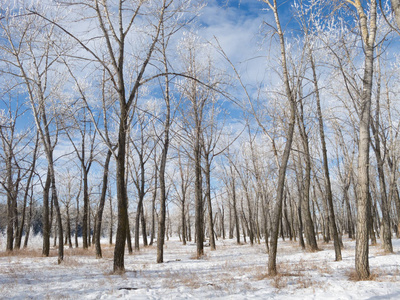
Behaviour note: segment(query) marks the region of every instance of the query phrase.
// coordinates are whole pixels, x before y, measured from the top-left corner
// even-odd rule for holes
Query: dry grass
[[[10,251],[0,252],[0,257],[17,257],[26,258],[39,257],[43,257],[42,252],[42,250],[40,249],[22,248],[24,249],[16,249],[12,251]],[[50,250],[49,258],[50,257],[57,257],[57,250]]]
[[[0,252],[0,257],[17,257],[26,258],[39,257],[43,257],[41,249],[23,248],[21,249],[15,249],[12,251],[6,251]],[[64,256],[95,256],[95,247],[93,246],[86,249],[81,248],[83,247],[73,248],[69,248],[64,245]],[[103,258],[112,258],[113,256],[114,246],[110,246],[109,244],[101,244]],[[58,248],[53,248],[52,246],[48,257],[58,257]]]
[[[278,274],[274,276],[270,276],[267,272],[265,266],[257,266],[254,271],[254,278],[257,280],[263,280],[268,279],[271,285],[278,290],[283,289],[287,287],[289,283],[295,285],[299,289],[304,289],[312,287],[321,287],[322,282],[314,279],[313,275],[309,272],[316,271],[321,274],[330,274],[334,271],[326,264],[310,264],[309,262],[302,260],[298,261],[300,262],[295,263],[287,261],[283,261],[277,265]]]
[[[370,276],[366,279],[360,279],[355,269],[349,270],[346,274],[349,280],[352,281],[366,281],[387,282],[398,282],[398,280],[400,275],[400,271],[399,267],[396,267],[396,269],[384,270],[380,268],[374,268],[372,272],[371,270]]]
[[[184,276],[175,274],[175,287],[181,285],[183,285],[192,289],[196,289],[200,288],[203,283],[203,282],[196,273],[190,272],[190,274],[182,275]]]
[[[199,275],[193,272],[186,273],[181,273],[177,271],[165,270],[160,272],[155,281],[153,275],[146,275],[146,272],[140,272],[142,278],[146,278],[147,285],[157,285],[161,283],[162,286],[169,289],[175,289],[180,286],[185,286],[194,289],[200,288],[204,281],[203,279],[200,279]]]
[[[74,248],[65,248],[64,252],[66,257],[67,256],[88,256],[95,257],[96,255],[95,247],[93,246],[92,246],[84,250],[82,247]],[[102,244],[101,246],[102,254],[103,258],[112,258],[113,256],[114,246],[112,245],[106,244]]]
[[[287,277],[283,275],[278,273],[276,276],[270,277],[271,279],[272,286],[278,290],[280,290],[287,287],[288,283],[288,279]]]
[[[82,264],[83,263],[74,257],[64,257],[64,259],[62,263],[64,267],[71,267],[73,268],[80,267]]]
[[[154,252],[158,249],[157,248],[156,244],[152,244],[154,245],[142,246],[141,245],[139,253],[142,252],[146,253],[149,252]],[[114,250],[114,247],[113,248]]]
[[[356,271],[346,271],[337,264],[332,264],[325,255],[315,256],[300,250],[296,242],[287,241],[282,243],[282,250],[278,253],[297,254],[293,257],[280,257],[277,267],[278,275],[274,276],[268,275],[264,252],[265,247],[250,246],[222,245],[215,252],[207,251],[207,255],[197,259],[194,247],[171,248],[166,264],[156,264],[154,260],[157,246],[141,247],[140,251],[129,258],[129,267],[136,270],[137,274],[129,270],[124,273],[119,274],[129,282],[133,281],[135,285],[140,284],[139,288],[155,289],[160,287],[172,290],[182,287],[193,290],[206,287],[216,292],[224,290],[229,294],[236,290],[251,290],[270,285],[270,289],[275,288],[277,293],[281,293],[303,289],[315,290],[326,288],[330,286],[327,274],[340,273],[352,281],[358,281]],[[113,255],[114,247],[104,243],[102,250],[104,260],[95,260],[95,248],[84,249],[80,248],[65,248],[65,254],[62,266],[65,270],[72,269],[71,273],[76,272],[84,263],[96,269],[97,274],[104,275],[99,284],[114,289],[114,286],[120,286],[121,277],[114,273],[110,272]],[[8,281],[19,283],[29,268],[25,265],[26,261],[22,258],[35,258],[28,261],[37,262],[46,261],[46,266],[52,268],[58,268],[54,260],[47,260],[42,257],[41,250],[24,249],[10,253],[0,253],[0,257],[6,257],[3,261],[5,266],[0,266],[0,272],[7,276]],[[397,282],[400,278],[400,268],[383,266],[384,270],[374,268],[372,274],[368,280]],[[250,247],[245,257],[242,252],[235,253],[235,247]],[[246,260],[249,255],[257,256],[264,255],[259,259]],[[51,256],[57,257],[57,249],[51,249]],[[229,253],[224,253],[225,249],[229,249]],[[181,264],[173,263],[182,260]],[[0,295],[4,287],[0,287]],[[298,256],[299,251],[304,255]],[[8,261],[12,265],[7,265]],[[7,286],[11,285],[7,282]]]
[[[370,251],[372,252],[372,253],[378,256],[384,256],[391,255],[394,253],[392,252],[388,252],[386,251],[382,248],[376,248]]]
[[[92,248],[85,249],[78,247],[80,248],[66,248],[64,251],[64,255],[67,256],[95,256],[95,249],[91,247]],[[104,252],[103,250],[102,252]]]
[[[377,273],[373,272],[371,272],[369,277],[366,279],[361,279],[357,273],[355,269],[352,269],[347,272],[347,276],[350,281],[377,281],[378,276]]]
[[[190,259],[195,260],[209,260],[209,258],[207,254],[204,254],[200,257],[197,256],[197,254],[192,254],[194,255],[190,256]]]

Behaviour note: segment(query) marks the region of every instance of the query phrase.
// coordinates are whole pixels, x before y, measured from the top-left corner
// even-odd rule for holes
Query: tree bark
[[[400,0],[391,0],[392,9],[394,13],[396,23],[397,23],[398,28],[400,28]]]
[[[287,100],[289,103],[289,113],[288,126],[286,136],[286,141],[279,168],[276,196],[276,201],[273,213],[272,227],[270,249],[268,260],[268,272],[271,277],[277,275],[276,261],[279,227],[282,211],[283,194],[285,182],[287,164],[288,164],[293,137],[296,117],[295,113],[296,107],[295,108],[296,103],[290,86],[289,77],[286,61],[286,51],[283,31],[282,31],[279,18],[277,1],[273,0],[273,5],[268,0],[264,0],[270,7],[272,9],[277,27],[276,29],[278,36],[280,45],[282,69],[285,89],[285,93]]]
[[[206,196],[208,212],[208,223],[209,231],[210,247],[212,251],[217,249],[216,248],[214,233],[214,229],[213,216],[212,210],[211,193],[211,171],[210,166],[209,157],[208,153],[206,153],[205,158],[205,168],[206,188]]]
[[[302,138],[302,142],[305,160],[305,173],[302,187],[301,208],[303,220],[304,220],[306,241],[307,245],[311,251],[317,251],[318,248],[315,236],[314,226],[313,221],[311,217],[310,206],[310,197],[311,175],[311,157],[309,149],[309,142],[304,123],[302,102],[300,101],[301,108],[298,123],[300,134]]]
[[[31,186],[30,202],[29,207],[28,219],[27,220],[26,231],[24,243],[24,248],[27,248],[28,244],[29,236],[30,236],[31,224],[33,212],[33,187]]]
[[[154,184],[154,188],[152,200],[151,222],[151,234],[149,246],[153,245],[153,243],[155,235],[155,205],[157,196],[157,192],[158,186],[157,187],[158,169],[156,159],[155,160],[155,165]]]
[[[387,253],[392,253],[393,251],[392,243],[391,239],[390,210],[390,206],[388,201],[388,197],[386,187],[386,183],[384,169],[384,158],[382,158],[381,150],[381,146],[379,133],[380,123],[380,105],[381,83],[381,77],[380,60],[378,54],[377,63],[377,88],[376,99],[375,116],[375,120],[371,122],[371,127],[375,143],[372,147],[375,153],[377,164],[381,204],[382,218],[383,227],[382,238],[384,251]]]
[[[140,225],[141,218],[144,212],[143,209],[143,202],[145,194],[145,163],[143,159],[143,152],[138,151],[139,156],[140,172],[140,180],[138,183],[138,196],[139,198],[137,206],[135,222],[135,241],[134,245],[135,251],[139,251],[140,247],[139,245]],[[142,143],[142,150],[144,145]],[[143,224],[145,222],[142,222],[142,226]]]
[[[71,232],[70,215],[69,211],[69,207],[70,206],[66,205],[66,227],[65,244],[64,242],[65,246],[68,242],[69,248],[70,248],[74,247],[72,245]]]
[[[79,220],[80,215],[79,212],[79,201],[81,190],[82,183],[80,186],[79,191],[76,197],[76,209],[75,226],[75,247],[77,248],[79,247],[78,238]]]
[[[319,127],[320,138],[322,147],[323,160],[326,196],[329,208],[329,220],[330,230],[332,233],[334,242],[335,254],[335,261],[341,261],[342,259],[341,250],[337,228],[336,224],[336,220],[333,203],[333,198],[330,178],[327,151],[326,143],[325,138],[324,126],[322,112],[320,102],[320,98],[318,82],[315,65],[314,58],[311,53],[310,59],[313,73],[313,77],[314,87],[316,95],[317,111]]]
[[[83,160],[82,164],[83,184],[83,210],[82,229],[83,249],[88,249],[88,215],[89,204],[88,183],[88,176],[86,168],[84,165],[84,161]],[[82,159],[84,160],[84,157]]]
[[[369,29],[367,23],[367,18],[359,0],[355,0],[356,6],[360,20],[362,36],[364,43],[365,63],[363,81],[363,86],[360,104],[359,144],[358,167],[358,178],[357,187],[358,191],[357,204],[357,222],[356,245],[356,254],[355,265],[357,274],[360,279],[365,279],[369,278],[370,274],[368,252],[369,254],[368,239],[368,217],[370,208],[369,191],[369,164],[370,128],[371,97],[372,93],[374,53],[376,29],[377,5],[376,0],[371,0],[370,22]]]
[[[240,243],[240,227],[238,214],[237,209],[236,190],[235,178],[233,177],[232,180],[232,196],[234,219],[236,231],[236,239],[238,246]],[[232,176],[233,176],[233,172],[231,169],[231,172]]]
[[[195,176],[195,219],[196,241],[197,250],[196,254],[197,258],[201,258],[204,254],[204,234],[203,230],[204,226],[203,219],[203,200],[202,187],[201,156],[201,149],[200,147],[201,129],[197,119],[196,122],[196,132],[193,151],[194,151]],[[197,116],[197,113],[194,114]]]
[[[110,215],[109,232],[109,244],[112,245],[113,243],[113,230],[114,216],[113,212],[112,199],[111,194],[109,197],[110,211]]]
[[[6,251],[13,251],[14,239],[14,217],[15,211],[14,207],[15,197],[14,184],[12,180],[12,158],[11,153],[8,153],[7,160],[6,159],[7,187],[7,240]]]
[[[50,212],[49,207],[49,195],[51,183],[51,179],[49,169],[48,169],[46,177],[46,180],[45,185],[43,189],[43,207],[42,222],[43,238],[43,242],[42,255],[48,257],[50,252],[50,223],[49,216]]]
[[[105,203],[107,191],[109,166],[112,154],[112,151],[109,149],[107,153],[106,158],[104,165],[103,175],[102,188],[99,204],[96,216],[95,237],[95,242],[96,258],[102,258],[102,254],[100,241],[101,237],[101,232],[102,220]]]
[[[52,158],[49,160],[50,166],[49,164],[49,168],[51,172],[50,177],[51,175],[51,181],[52,199],[54,202],[54,204],[56,212],[56,217],[58,232],[59,245],[58,246],[58,264],[60,264],[63,260],[64,256],[63,237],[63,230],[61,212],[58,200],[57,189],[56,191],[55,173]],[[52,152],[51,155],[52,157]]]
[[[23,209],[21,215],[22,216],[21,223],[17,237],[16,241],[16,245],[15,245],[17,249],[20,249],[24,226],[25,224],[25,214],[26,210],[27,200],[29,196],[29,191],[31,188],[31,182],[35,172],[37,156],[37,153],[39,145],[39,136],[37,132],[34,151],[33,149],[32,163],[30,167],[30,170],[26,184],[25,189],[23,204]],[[30,224],[27,228],[26,226],[26,228],[28,232]]]
[[[166,168],[167,156],[169,148],[170,141],[169,132],[171,124],[171,112],[170,101],[169,80],[169,76],[165,74],[165,90],[164,99],[166,106],[166,114],[164,124],[164,135],[160,166],[159,174],[160,186],[160,212],[158,224],[157,249],[157,263],[163,263],[164,259],[163,253],[165,240],[166,220],[166,203],[167,197],[165,176]],[[163,46],[164,64],[166,74],[168,74],[168,66],[166,56],[166,48],[164,32],[164,28],[162,27]]]
[[[128,113],[125,101],[125,95],[122,93],[120,101],[120,120],[118,140],[118,148],[116,162],[116,176],[117,194],[118,208],[117,229],[114,253],[114,262],[113,269],[114,273],[123,273],[125,270],[124,264],[125,244],[129,228],[127,228],[128,223],[127,202],[127,194],[125,182],[126,140],[126,133],[128,129],[127,123]]]

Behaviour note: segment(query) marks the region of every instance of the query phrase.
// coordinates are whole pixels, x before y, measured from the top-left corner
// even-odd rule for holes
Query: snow
[[[195,259],[196,246],[193,242],[183,246],[176,238],[166,242],[163,264],[156,264],[156,246],[141,248],[140,252],[125,256],[126,273],[117,276],[111,273],[113,262],[113,248],[104,243],[103,248],[104,259],[95,259],[94,249],[65,249],[65,260],[61,265],[57,265],[57,249],[52,249],[50,257],[41,257],[41,239],[36,237],[28,249],[9,255],[4,252],[4,238],[0,243],[0,299],[189,299],[325,299],[400,299],[400,293],[400,254],[400,240],[393,239],[394,254],[385,254],[379,245],[370,247],[370,263],[373,279],[368,281],[357,281],[351,280],[354,269],[354,253],[355,241],[344,239],[343,260],[335,263],[333,245],[319,242],[320,251],[313,253],[301,250],[297,242],[279,241],[277,262],[279,275],[272,278],[267,276],[267,256],[264,243],[252,245],[249,244],[237,245],[234,240],[218,240],[216,252],[205,247],[205,258]]]

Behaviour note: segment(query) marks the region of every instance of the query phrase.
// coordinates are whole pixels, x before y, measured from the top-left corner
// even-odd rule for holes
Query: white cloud
[[[259,82],[264,77],[266,67],[265,53],[262,48],[262,40],[261,29],[264,19],[270,16],[261,10],[262,6],[248,7],[244,7],[239,3],[236,7],[233,3],[228,6],[217,5],[216,1],[210,1],[203,10],[199,20],[201,26],[198,32],[204,38],[215,44],[215,38],[229,58],[241,72],[245,81],[253,83]]]

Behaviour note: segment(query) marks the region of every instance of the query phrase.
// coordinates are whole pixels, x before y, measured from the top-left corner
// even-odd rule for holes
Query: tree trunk
[[[194,148],[195,179],[195,220],[196,240],[197,250],[196,254],[197,258],[201,258],[204,254],[204,237],[203,230],[204,226],[203,221],[203,205],[202,184],[201,175],[202,177],[201,166],[201,160],[200,137],[200,129],[198,123],[196,129],[196,134]]]
[[[164,137],[161,158],[159,174],[160,186],[160,213],[158,223],[157,248],[157,263],[163,263],[164,259],[163,253],[165,240],[166,218],[166,184],[165,177],[167,157],[168,153],[170,140],[169,133],[170,128],[171,124],[171,111],[169,83],[170,83],[168,73],[169,73],[167,56],[166,55],[167,40],[164,34],[164,26],[161,26],[162,46],[162,50],[165,74],[164,78],[165,84],[164,99],[166,107],[166,114],[164,124]]]
[[[6,161],[7,177],[7,240],[6,251],[13,251],[14,237],[14,216],[15,212],[14,207],[14,195],[15,197],[14,189],[14,185],[12,179],[12,158],[11,153],[8,153],[8,156]]]
[[[213,213],[212,213],[211,192],[211,174],[210,176],[211,171],[210,168],[209,157],[207,153],[205,156],[205,168],[206,188],[206,194],[208,213],[208,219],[210,247],[212,251],[216,249],[214,233]]]
[[[376,155],[378,172],[380,191],[381,204],[382,218],[383,227],[382,238],[384,251],[387,253],[392,253],[393,249],[391,239],[391,233],[390,218],[388,201],[386,192],[386,188],[385,177],[383,167],[383,160],[381,156],[380,151],[378,147],[380,147],[376,139],[377,137],[377,133],[375,137],[376,145],[374,149]]]
[[[334,210],[331,183],[330,179],[328,159],[327,154],[327,150],[325,138],[324,126],[322,112],[320,102],[320,98],[318,82],[315,65],[314,58],[311,53],[311,63],[313,74],[314,90],[315,88],[317,107],[317,113],[318,117],[320,138],[322,147],[323,161],[324,170],[325,186],[326,196],[329,208],[329,220],[330,230],[332,233],[334,241],[335,255],[335,261],[341,261],[342,259],[341,251],[336,223],[336,219]]]
[[[113,243],[113,227],[114,217],[113,213],[112,198],[110,194],[109,196],[110,212],[110,216],[109,233],[109,244],[112,245]]]
[[[301,205],[299,203],[297,211],[298,212],[298,216],[299,234],[299,243],[300,247],[304,250],[305,248],[305,244],[303,236],[303,225],[301,209]]]
[[[31,224],[33,212],[33,186],[31,186],[31,191],[30,200],[28,217],[27,221],[25,238],[24,243],[24,248],[27,248],[28,244],[29,237],[31,228]]]
[[[128,251],[129,254],[132,254],[133,252],[132,244],[131,239],[131,232],[130,227],[129,218],[127,218],[127,222],[126,229],[127,227],[126,235],[126,239]]]
[[[287,193],[285,193],[284,200],[284,206],[283,211],[284,215],[285,223],[288,233],[290,241],[292,241],[293,238],[291,225],[289,221],[288,215],[287,204]]]
[[[17,249],[20,249],[23,231],[25,223],[25,216],[27,201],[27,199],[29,195],[29,191],[31,188],[31,182],[34,175],[36,164],[36,159],[39,142],[39,139],[37,134],[37,136],[35,146],[33,154],[32,163],[28,178],[26,184],[23,203],[23,209],[21,214],[22,220],[21,218],[21,223],[18,234],[16,240],[16,245],[15,245]]]
[[[358,189],[357,206],[357,222],[355,264],[357,275],[361,280],[369,278],[370,274],[368,253],[369,255],[368,239],[368,217],[370,209],[369,190],[369,168],[370,122],[371,100],[373,77],[373,73],[374,53],[376,28],[377,8],[376,0],[371,0],[370,22],[370,29],[367,24],[367,18],[360,3],[358,2],[357,10],[359,15],[363,41],[364,41],[365,64],[361,99],[360,104],[359,144],[358,167],[358,181],[357,185]]]
[[[181,217],[182,235],[182,241],[183,245],[186,245],[186,220],[185,203],[185,194],[183,194],[182,197],[183,197],[182,201],[181,210]]]
[[[83,185],[83,210],[82,229],[83,249],[88,249],[88,238],[89,240],[88,233],[88,215],[89,203],[88,182],[88,176],[86,168],[82,162]]]
[[[126,141],[128,111],[125,102],[125,97],[120,94],[120,106],[121,110],[120,115],[120,120],[118,142],[118,150],[116,160],[116,180],[117,190],[118,212],[118,218],[116,238],[114,252],[114,260],[113,269],[114,273],[123,273],[125,270],[124,263],[125,245],[127,237],[128,225],[128,217],[127,192],[125,183],[125,179]]]
[[[49,168],[51,172],[50,177],[51,175],[51,181],[52,199],[54,202],[54,204],[56,212],[56,217],[58,232],[59,245],[58,246],[58,264],[59,264],[63,261],[64,255],[63,234],[63,230],[61,212],[58,200],[57,190],[56,189],[55,176],[54,167],[52,159],[52,153],[48,156],[51,156]]]
[[[109,166],[111,158],[112,152],[110,148],[107,153],[106,158],[104,165],[103,175],[102,188],[99,204],[96,216],[95,237],[95,244],[96,258],[102,258],[102,254],[100,241],[101,237],[101,232],[102,220],[105,203],[107,191]]]
[[[166,220],[166,190],[165,171],[166,167],[167,157],[169,146],[170,111],[169,92],[169,86],[167,83],[166,94],[167,114],[165,122],[164,133],[164,139],[162,152],[161,157],[159,176],[160,182],[160,212],[158,225],[157,248],[157,263],[163,263],[163,253],[165,240]],[[168,82],[168,78],[166,78],[166,82]]]
[[[49,195],[51,183],[51,178],[49,168],[48,168],[45,185],[43,191],[43,211],[42,220],[43,228],[42,226],[43,232],[43,244],[42,255],[48,257],[50,252],[50,222],[49,218],[50,213],[49,206]]]
[[[391,4],[393,12],[394,12],[395,20],[397,24],[398,28],[400,28],[400,0],[391,0]]]
[[[140,249],[139,243],[140,233],[140,226],[141,216],[143,213],[143,202],[144,194],[143,196],[141,190],[139,193],[139,201],[137,207],[135,222],[135,238],[134,245],[135,251],[139,251]]]
[[[377,62],[377,86],[375,116],[375,122],[371,122],[371,127],[374,137],[375,145],[371,144],[375,153],[377,164],[379,182],[381,205],[382,217],[383,229],[382,236],[383,248],[386,253],[392,253],[393,251],[392,243],[391,239],[390,210],[388,202],[388,197],[386,191],[386,183],[384,171],[384,158],[382,158],[381,151],[380,139],[378,131],[380,127],[380,94],[381,82],[380,61],[378,57]]]
[[[282,211],[283,194],[285,182],[287,164],[288,164],[290,153],[292,143],[296,117],[295,114],[295,107],[296,103],[289,82],[289,76],[286,61],[286,52],[283,31],[282,31],[278,14],[278,8],[276,0],[273,1],[273,6],[268,3],[273,11],[277,27],[277,31],[280,43],[282,69],[285,88],[285,92],[290,108],[290,115],[288,121],[288,126],[286,136],[286,141],[279,168],[276,196],[276,201],[273,214],[270,250],[268,260],[268,272],[271,277],[277,275],[276,261],[279,227]]]
[[[76,197],[76,211],[77,211],[75,219],[75,247],[77,248],[79,247],[78,238],[79,220],[79,215],[80,217],[79,210],[79,199],[81,191],[81,187],[80,189],[77,196]]]
[[[70,215],[69,211],[69,207],[70,206],[66,205],[66,213],[67,217],[66,222],[66,241],[65,243],[66,245],[68,241],[69,248],[73,248],[72,244],[71,233]]]
[[[319,249],[318,248],[315,236],[314,226],[310,210],[310,197],[311,175],[311,158],[309,146],[308,135],[305,126],[304,119],[303,104],[302,100],[299,101],[300,110],[301,111],[297,110],[298,126],[302,142],[303,149],[303,153],[305,160],[305,172],[302,187],[301,207],[302,215],[305,227],[305,233],[306,241],[307,245],[311,251],[315,251]],[[302,95],[300,93],[299,98],[302,99]]]
[[[146,223],[146,218],[144,212],[143,203],[142,206],[141,220],[142,232],[142,236],[144,248],[148,246],[147,236]]]
[[[225,211],[223,205],[221,211],[222,211],[221,216],[221,223],[222,237],[224,241],[226,237],[225,226]]]
[[[152,200],[151,219],[151,236],[149,246],[153,245],[154,238],[155,234],[155,204],[157,196],[157,188],[158,190],[157,183],[158,174],[157,169],[157,165],[155,161],[155,172],[154,177],[155,175],[154,182],[154,188]]]
[[[232,204],[229,202],[229,231],[229,239],[233,239],[234,223],[233,224],[232,208],[233,204]],[[230,197],[229,193],[228,191],[228,194]]]
[[[189,203],[186,210],[187,212],[187,232],[188,230],[187,234],[188,240],[190,243],[192,240],[191,227],[191,223],[189,209]]]
[[[237,243],[239,246],[240,242],[240,228],[239,219],[237,211],[236,191],[235,179],[236,178],[232,178],[232,193],[233,209],[234,217],[236,232],[236,237]],[[234,173],[232,172],[231,172],[232,174]]]
[[[136,151],[138,152],[140,168],[140,178],[136,184],[136,185],[138,192],[138,201],[136,213],[135,224],[135,239],[134,243],[135,251],[139,251],[140,249],[139,243],[140,237],[140,228],[141,218],[144,217],[143,201],[145,196],[145,163],[143,157],[143,149],[144,145],[143,136],[142,137],[142,147],[140,152],[136,147]],[[145,239],[145,233],[142,238]],[[145,222],[142,222],[142,228],[144,223]]]
[[[262,207],[264,223],[264,237],[266,246],[266,250],[268,254],[269,253],[269,249],[268,236],[269,238],[268,229],[268,220],[266,208],[265,209],[266,203],[265,205],[263,200],[262,202]]]
[[[347,215],[347,221],[349,237],[350,239],[354,239],[355,228],[354,227],[353,219],[348,192],[350,185],[350,181],[343,189],[343,195],[346,207]]]
[[[20,249],[22,240],[23,230],[25,226],[25,222],[26,208],[28,195],[30,182],[29,177],[28,179],[27,186],[25,187],[25,191],[22,209],[21,216],[21,220],[19,228],[17,230],[17,234],[15,238],[15,247],[16,249]]]
[[[368,212],[368,225],[367,223],[369,237],[371,240],[371,245],[373,246],[377,245],[376,235],[375,232],[374,227],[374,223],[377,230],[376,231],[378,234],[378,238],[379,236],[380,228],[379,221],[379,215],[377,215],[376,205],[372,205],[372,201],[371,194],[369,194],[368,200],[370,209]]]

